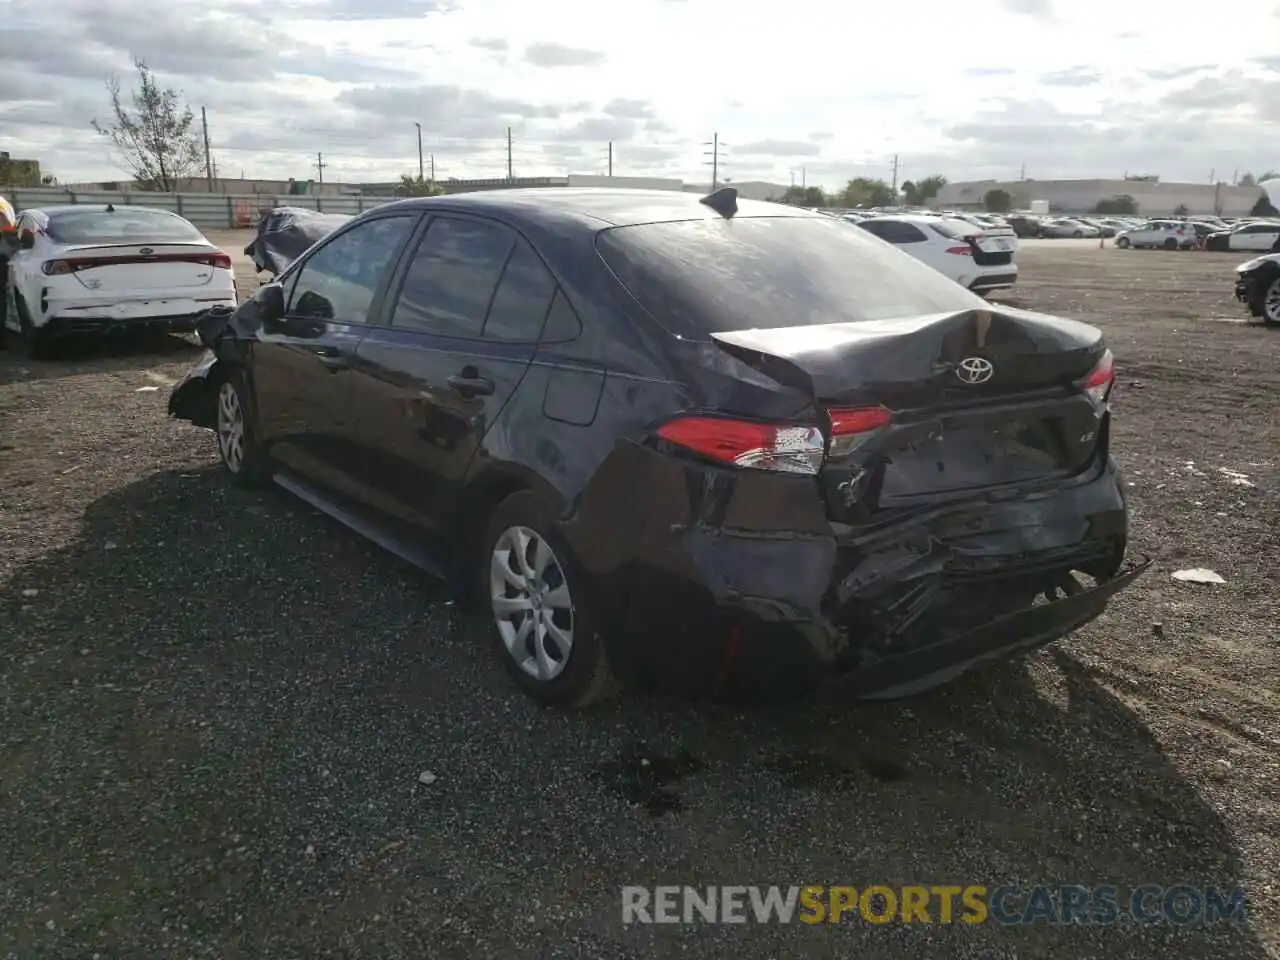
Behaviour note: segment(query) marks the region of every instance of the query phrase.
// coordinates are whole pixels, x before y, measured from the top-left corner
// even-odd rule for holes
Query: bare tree
[[[202,146],[194,128],[195,117],[190,107],[181,101],[179,92],[171,88],[162,88],[154,75],[142,60],[135,58],[134,64],[138,74],[138,86],[129,92],[131,106],[127,105],[120,79],[114,77],[107,82],[113,118],[107,126],[93,119],[92,128],[110,141],[120,154],[122,162],[140,188],[165,192],[175,191],[182,180],[194,174],[203,164]]]

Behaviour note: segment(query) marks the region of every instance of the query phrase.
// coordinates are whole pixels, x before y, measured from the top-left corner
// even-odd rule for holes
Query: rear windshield
[[[952,218],[944,218],[930,224],[936,232],[950,239],[962,239],[975,234],[975,225],[963,220]]]
[[[940,273],[849,223],[822,217],[763,217],[652,223],[603,230],[596,242],[601,256],[635,298],[668,332],[701,340],[710,333],[888,319],[984,307],[985,302]]]
[[[96,211],[57,211],[49,214],[45,233],[55,242],[69,244],[148,242],[183,242],[200,241],[202,237],[198,230],[185,220],[166,212],[135,208],[117,208],[114,212]]]

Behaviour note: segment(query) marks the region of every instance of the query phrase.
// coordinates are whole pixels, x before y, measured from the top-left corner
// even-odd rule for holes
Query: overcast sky
[[[172,0],[159,5],[126,0],[0,0],[0,149],[37,160],[63,181],[118,178],[122,171],[89,122],[109,115],[104,79],[116,73],[128,84],[131,54],[143,58],[198,111],[207,106],[213,152],[222,176],[314,177],[315,153],[323,151],[329,180],[388,179],[417,169],[416,120],[440,178],[505,175],[507,126],[513,129],[515,174],[604,173],[609,140],[614,141],[614,174],[708,177],[702,146],[716,131],[725,144],[721,176],[789,182],[790,176],[831,187],[857,175],[890,177],[893,155],[900,156],[899,180],[943,173],[952,179],[1036,178],[1157,173],[1167,180],[1205,181],[1280,166],[1280,0],[945,0],[784,0],[631,0],[625,4],[580,0]]]

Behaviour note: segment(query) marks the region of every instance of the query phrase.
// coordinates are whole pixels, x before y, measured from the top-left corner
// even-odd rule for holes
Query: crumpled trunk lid
[[[831,518],[849,522],[867,522],[884,510],[1058,480],[1083,471],[1105,446],[1106,412],[1076,386],[1098,365],[1106,350],[1100,330],[1085,324],[1003,306],[900,319],[712,334],[719,347],[783,384],[806,390],[826,411],[881,405],[893,412],[893,422],[845,457],[830,456],[823,471],[822,484]]]

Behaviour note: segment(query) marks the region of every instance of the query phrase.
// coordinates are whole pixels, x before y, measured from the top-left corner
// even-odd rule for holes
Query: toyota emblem
[[[970,385],[982,384],[991,379],[994,373],[994,365],[983,357],[969,357],[962,360],[956,368],[956,374],[961,381]]]

